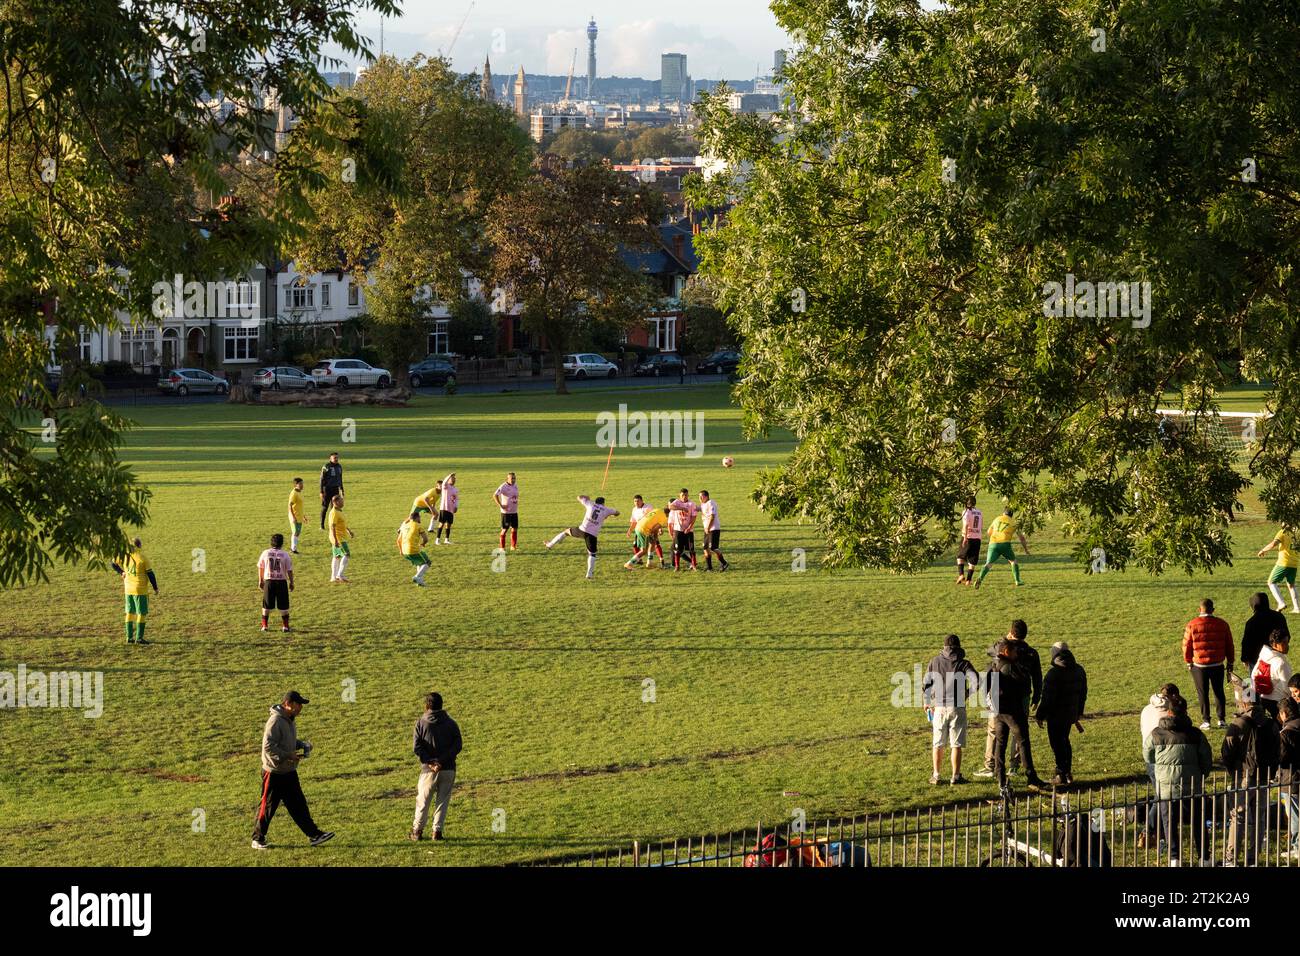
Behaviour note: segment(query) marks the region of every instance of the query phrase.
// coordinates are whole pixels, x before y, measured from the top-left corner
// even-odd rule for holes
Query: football
[[[728,468],[732,468],[734,464],[734,460],[731,456],[727,456],[722,459],[722,463],[723,467]]]

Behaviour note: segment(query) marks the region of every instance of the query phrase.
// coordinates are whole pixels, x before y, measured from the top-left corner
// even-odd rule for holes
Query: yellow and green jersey
[[[296,488],[290,492],[288,503],[288,511],[293,521],[300,523],[304,521],[304,500],[302,494]]]
[[[423,532],[420,522],[408,519],[402,523],[399,530],[401,554],[409,556],[419,554],[423,546],[422,536]]]
[[[151,569],[151,564],[140,549],[134,549],[120,560],[123,571],[124,588],[126,596],[134,596],[147,595],[149,590],[148,573]]]
[[[343,513],[332,506],[328,513],[326,525],[331,545],[338,546],[344,544],[349,536],[349,528]]]
[[[431,511],[437,510],[437,505],[440,495],[440,489],[436,488],[430,488],[414,500],[410,511],[414,512],[423,509]]]
[[[989,526],[989,542],[995,544],[1012,542],[1016,535],[1017,529],[1016,523],[1013,517],[1004,514],[997,517]]]
[[[1281,528],[1276,535],[1276,540],[1278,544],[1277,566],[1292,568],[1300,567],[1300,557],[1294,549],[1294,542],[1292,533],[1285,528]]]
[[[640,519],[635,526],[635,530],[644,535],[652,534],[668,525],[668,520],[661,508],[655,508]]]

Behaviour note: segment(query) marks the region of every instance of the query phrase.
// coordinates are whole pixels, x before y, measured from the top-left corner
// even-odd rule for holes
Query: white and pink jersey
[[[517,514],[519,493],[517,484],[503,483],[494,493],[503,514]],[[501,499],[505,499],[505,504],[501,505]]]
[[[689,532],[693,530],[700,509],[696,502],[675,500],[670,503],[669,527],[673,530],[679,532]]]
[[[983,515],[981,510],[977,508],[968,508],[963,511],[962,518],[962,538],[982,539],[983,525]]]
[[[599,504],[586,496],[579,496],[578,500],[586,510],[584,517],[579,527],[581,531],[594,535],[599,535],[602,525],[609,517],[619,515],[619,511],[603,504]]]
[[[717,530],[721,530],[718,508],[716,503],[712,498],[700,504],[700,511],[703,522],[703,529],[710,532]]]
[[[457,512],[459,496],[458,490],[454,485],[444,482],[439,501],[439,511]]]
[[[293,567],[292,556],[282,549],[268,548],[260,556],[258,560],[258,569],[263,580],[277,581],[286,580]]]
[[[633,528],[647,514],[654,509],[647,505],[634,506],[630,514],[630,521]]]

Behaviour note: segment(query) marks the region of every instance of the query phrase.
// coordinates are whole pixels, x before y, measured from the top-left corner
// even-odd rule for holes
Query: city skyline
[[[580,76],[585,80],[589,21],[594,19],[600,31],[596,47],[597,75],[657,79],[663,53],[685,53],[695,76],[702,79],[747,79],[770,72],[774,50],[791,44],[763,0],[720,0],[685,23],[666,17],[628,19],[620,7],[603,0],[548,5],[544,12],[516,0],[470,0],[436,10],[410,9],[400,18],[385,18],[382,31],[383,51],[399,56],[446,54],[459,72],[481,71],[484,55],[491,56],[495,72],[514,74],[521,64],[529,74],[567,75],[577,50]],[[357,31],[371,40],[378,53],[381,35],[379,18],[357,17]],[[346,70],[364,65],[343,56]],[[337,49],[326,53],[338,57]]]

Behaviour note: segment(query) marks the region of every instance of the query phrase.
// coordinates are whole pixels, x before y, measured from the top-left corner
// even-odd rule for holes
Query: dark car
[[[731,374],[737,370],[741,357],[737,351],[724,349],[715,352],[696,365],[696,372],[702,374]]]
[[[680,376],[684,368],[683,360],[677,355],[668,353],[660,353],[649,357],[635,367],[634,374],[638,376]]]
[[[452,364],[442,359],[433,357],[429,357],[409,367],[410,386],[417,389],[423,385],[443,386],[456,380],[456,369]]]

